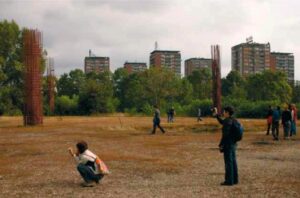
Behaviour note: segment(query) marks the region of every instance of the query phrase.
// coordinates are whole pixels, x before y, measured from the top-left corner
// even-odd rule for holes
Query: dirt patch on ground
[[[0,187],[1,197],[218,197],[300,197],[300,144],[299,137],[293,140],[273,142],[271,136],[265,136],[265,120],[241,120],[246,129],[244,138],[238,147],[238,158],[240,178],[240,184],[233,187],[222,187],[218,184],[224,180],[224,170],[223,157],[218,151],[217,147],[220,136],[220,129],[215,119],[206,119],[198,124],[195,118],[177,118],[174,124],[161,123],[167,130],[165,136],[158,131],[156,135],[149,135],[152,126],[151,117],[57,117],[45,118],[43,126],[33,127],[22,127],[22,117],[0,117],[0,126]],[[91,188],[80,188],[81,179],[75,168],[75,164],[68,155],[67,148],[83,138],[88,142],[91,150],[98,154],[106,163],[112,172],[110,176],[105,177],[97,187]]]

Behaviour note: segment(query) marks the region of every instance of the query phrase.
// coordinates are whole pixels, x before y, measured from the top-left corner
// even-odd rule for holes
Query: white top
[[[295,119],[295,115],[294,117],[295,113],[294,115],[294,110],[291,110],[292,120],[293,122]]]
[[[77,164],[84,164],[84,165],[89,161],[93,162],[94,164],[95,170],[91,167],[90,167],[95,174],[100,174],[99,168],[98,167],[96,163],[96,159],[98,158],[97,155],[96,155],[89,150],[84,151],[82,154],[77,155],[79,156],[74,156],[75,160],[76,160]]]

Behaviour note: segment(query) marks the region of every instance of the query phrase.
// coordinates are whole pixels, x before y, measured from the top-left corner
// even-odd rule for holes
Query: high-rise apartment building
[[[252,40],[245,43],[243,43],[232,47],[232,58],[231,62],[232,66],[232,70],[238,71],[239,72],[243,75],[253,74],[261,72],[265,70],[267,70],[271,69],[270,66],[270,45],[269,43],[263,44],[257,43],[253,43]]]
[[[287,76],[289,82],[294,82],[294,55],[291,53],[273,52],[271,54],[271,66],[272,70],[279,70],[285,72]]]
[[[109,57],[104,57],[92,56],[91,50],[88,57],[85,57],[84,64],[84,69],[85,73],[93,72],[100,73],[105,71],[109,71],[110,69],[110,61]]]
[[[145,71],[147,69],[147,65],[146,63],[136,62],[125,62],[124,64],[124,68],[129,72],[127,73],[140,72]]]
[[[211,69],[212,64],[212,60],[211,59],[203,58],[191,58],[186,60],[185,61],[185,76],[187,76],[191,75],[193,71],[198,70],[200,70],[202,68],[207,68]]]
[[[159,50],[158,50],[154,50],[150,55],[150,67],[157,67],[166,68],[170,70],[179,75],[181,75],[181,56],[180,51]]]

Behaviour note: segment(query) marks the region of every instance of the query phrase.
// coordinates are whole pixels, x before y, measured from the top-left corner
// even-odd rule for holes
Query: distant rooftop
[[[89,57],[85,57],[85,59],[109,59],[109,57],[105,57],[93,56],[87,56]]]
[[[155,50],[150,53],[152,54],[157,52],[168,53],[178,53],[181,51],[173,50]]]
[[[261,43],[249,42],[247,43],[241,43],[232,47],[233,48],[241,46],[249,45],[252,46],[257,46],[266,45],[270,45],[269,41],[268,43]]]
[[[144,62],[127,62],[127,61],[123,64],[147,64]]]
[[[210,58],[202,58],[198,57],[200,58],[194,57],[192,58],[187,59],[184,61],[195,60],[213,60]]]
[[[293,53],[285,52],[271,52],[271,54],[282,55],[293,55]]]

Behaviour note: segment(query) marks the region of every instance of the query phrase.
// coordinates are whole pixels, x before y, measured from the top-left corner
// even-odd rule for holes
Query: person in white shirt
[[[74,153],[72,148],[68,148],[70,155],[74,158],[77,163],[77,169],[84,180],[85,181],[82,185],[85,187],[92,187],[96,184],[98,184],[100,180],[105,176],[103,175],[109,174],[109,172],[106,166],[102,160],[96,155],[89,150],[88,151],[88,146],[86,142],[85,141],[81,141],[76,144],[77,151],[78,152]]]

